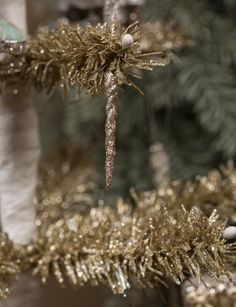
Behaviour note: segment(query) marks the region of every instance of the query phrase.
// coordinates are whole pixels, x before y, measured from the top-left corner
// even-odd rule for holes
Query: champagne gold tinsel
[[[183,182],[175,180],[171,182],[167,187],[143,193],[138,197],[133,191],[132,194],[138,204],[149,203],[154,206],[159,206],[159,208],[166,206],[170,212],[174,214],[175,210],[183,204],[187,210],[191,210],[191,208],[196,207],[202,211],[208,217],[214,209],[217,209],[221,217],[225,219],[229,218],[234,222],[236,222],[236,196],[235,192],[236,188],[236,171],[232,162],[229,162],[227,166],[221,167],[221,172],[218,170],[213,170],[206,176],[198,176],[193,180]]]
[[[66,217],[51,225],[43,236],[39,238],[36,248],[36,254],[31,256],[31,263],[35,263],[36,267],[35,271],[40,273],[44,282],[46,281],[52,271],[59,283],[63,283],[66,276],[74,286],[81,286],[88,282],[97,285],[101,283],[108,284],[114,293],[123,293],[130,288],[131,277],[142,287],[153,286],[171,279],[180,284],[190,275],[201,279],[206,272],[217,279],[227,274],[228,270],[235,259],[234,250],[234,245],[225,243],[221,236],[226,224],[219,221],[215,211],[208,220],[195,209],[188,213],[184,208],[177,210],[177,217],[173,218],[165,209],[155,214],[155,208],[150,207],[140,208],[131,213],[130,206],[121,203],[116,211],[102,206],[92,209],[89,215],[85,216],[78,214]]]
[[[27,78],[32,79],[39,85],[49,90],[53,87],[52,86],[59,82],[62,88],[66,89],[69,86],[75,84],[80,88],[84,88],[93,95],[98,95],[104,92],[105,75],[109,72],[113,73],[120,83],[126,83],[132,86],[132,81],[128,78],[128,74],[131,73],[133,68],[144,70],[152,70],[153,67],[163,65],[160,61],[149,59],[154,54],[143,53],[140,48],[140,29],[136,23],[124,29],[116,22],[111,25],[103,24],[98,24],[95,28],[89,25],[84,28],[60,23],[55,31],[43,32],[39,34],[37,39],[33,39],[29,44],[29,48],[26,56],[27,64],[27,68],[23,73]],[[127,50],[122,50],[121,42],[122,36],[129,32],[134,38],[134,44]]]
[[[39,237],[35,244],[24,247],[20,250],[12,247],[10,241],[5,241],[0,250],[3,261],[1,282],[8,280],[9,272],[16,274],[18,265],[22,271],[32,268],[34,272],[40,274],[44,283],[52,273],[61,285],[67,277],[74,286],[81,286],[87,283],[96,285],[102,283],[108,284],[114,293],[123,293],[131,287],[131,280],[142,287],[149,287],[167,283],[170,279],[179,284],[191,277],[195,277],[199,280],[204,280],[206,274],[217,280],[224,280],[232,271],[236,256],[235,244],[227,242],[221,237],[227,223],[218,216],[215,210],[208,214],[212,208],[220,208],[221,202],[226,202],[230,199],[232,206],[236,182],[236,172],[232,167],[225,168],[225,178],[221,178],[219,173],[212,173],[207,177],[200,177],[195,181],[184,184],[173,182],[165,189],[154,192],[147,192],[139,197],[132,191],[136,204],[135,208],[128,202],[119,200],[116,209],[109,208],[100,201],[86,212],[78,210],[70,210],[73,205],[78,207],[81,201],[77,199],[81,194],[79,179],[72,189],[69,182],[75,182],[75,176],[77,172],[73,172],[73,168],[66,171],[64,166],[52,171],[47,167],[49,175],[45,176],[51,182],[44,184],[40,185],[38,204],[39,211],[37,223],[39,230]],[[211,204],[207,209],[208,218],[197,208],[191,207],[205,202]],[[13,271],[6,271],[6,261],[8,260]],[[61,207],[60,214],[52,215],[53,211]],[[197,206],[204,211],[204,206]],[[67,183],[67,189],[62,182]]]
[[[234,281],[234,285],[226,281],[224,282],[218,282],[206,276],[204,282],[200,284],[194,280],[191,280],[191,283],[189,282],[186,283],[183,288],[183,293],[185,300],[184,306],[189,307],[230,307],[236,307],[236,295],[235,276],[232,275],[231,277]]]

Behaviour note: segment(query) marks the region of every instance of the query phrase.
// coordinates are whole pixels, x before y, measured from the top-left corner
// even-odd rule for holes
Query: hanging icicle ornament
[[[151,70],[155,67],[160,66],[165,66],[169,61],[168,52],[170,48],[180,47],[187,43],[179,36],[178,44],[173,43],[169,49],[165,47],[165,38],[169,30],[162,28],[158,31],[164,35],[153,35],[152,43],[147,46],[145,42],[149,32],[157,32],[153,29],[149,31],[149,26],[139,27],[138,23],[136,22],[126,28],[122,27],[120,23],[115,20],[107,17],[105,24],[99,24],[96,26],[87,25],[84,29],[77,25],[72,25],[59,23],[56,30],[46,32],[44,31],[39,32],[38,36],[25,43],[24,38],[19,37],[17,29],[12,25],[12,31],[5,33],[5,21],[0,18],[0,53],[4,54],[3,60],[0,59],[0,76],[4,82],[13,75],[16,75],[18,80],[23,80],[34,83],[39,89],[43,89],[48,92],[58,83],[65,93],[72,86],[77,84],[79,93],[82,88],[92,95],[100,95],[105,93],[106,97],[111,93],[108,104],[111,106],[112,99],[118,95],[106,88],[109,76],[113,75],[116,83],[116,93],[122,84],[126,84],[133,87],[141,93],[143,92],[133,83],[131,76],[141,78],[137,73],[138,70]],[[115,145],[115,132],[110,131],[109,142],[106,142],[107,162],[109,162],[106,166],[106,185],[110,187],[114,164],[115,150],[111,150]],[[107,6],[112,7],[112,12],[111,16],[116,16],[116,12],[119,8],[118,1],[107,1]],[[111,119],[108,118],[106,127],[116,128],[116,123],[111,126]],[[171,43],[175,38],[174,33],[172,30],[170,39]],[[113,102],[113,110],[117,103]],[[10,38],[6,40],[6,34]],[[113,140],[111,143],[111,136],[113,136]],[[110,149],[107,147],[110,143]],[[152,52],[156,50],[159,52]]]
[[[105,174],[106,188],[108,189],[111,185],[113,173],[115,156],[116,154],[116,148],[115,143],[117,123],[116,124],[117,110],[117,105],[118,87],[117,82],[115,76],[111,73],[107,73],[105,83],[105,94],[107,98],[106,107],[106,124],[105,128],[106,136],[105,145],[106,153]]]
[[[107,98],[107,104],[106,111],[107,115],[106,130],[106,187],[110,188],[114,166],[115,152],[116,116],[116,104],[119,86],[125,84],[132,86],[140,92],[142,91],[134,84],[129,75],[133,75],[134,70],[151,70],[155,67],[164,65],[159,58],[156,57],[157,53],[143,53],[140,47],[141,33],[141,29],[136,22],[125,29],[115,21],[111,24],[98,24],[95,28],[90,25],[84,28],[63,24],[59,24],[56,30],[45,33],[39,33],[38,38],[29,42],[29,48],[26,56],[27,64],[27,69],[22,72],[24,77],[31,79],[35,82],[36,86],[50,90],[58,82],[65,91],[72,85],[77,84],[79,89],[84,88],[89,93],[93,95],[99,95],[104,93]]]
[[[65,93],[73,85],[78,85],[78,92],[84,89],[92,95],[100,95],[105,93],[108,101],[107,114],[111,114],[108,109],[110,109],[112,100],[118,95],[118,89],[123,83],[133,87],[141,93],[143,92],[134,84],[131,76],[140,78],[137,74],[137,70],[151,70],[158,66],[164,66],[168,61],[161,59],[166,57],[166,53],[161,50],[161,52],[152,52],[153,48],[149,47],[150,53],[146,48],[143,52],[142,36],[145,31],[136,22],[126,28],[122,27],[116,20],[95,26],[88,25],[83,28],[77,25],[72,25],[59,23],[55,31],[41,31],[36,38],[29,41],[26,47],[24,42],[17,43],[19,50],[15,48],[10,62],[0,64],[4,66],[0,74],[5,80],[10,71],[17,75],[19,80],[31,81],[38,89],[44,89],[48,92],[58,83]],[[110,131],[108,136],[108,127],[116,130],[116,123],[111,125],[111,119],[108,118],[106,128],[107,135],[106,139],[110,139],[106,143],[107,160],[106,171],[106,185],[110,186],[114,166],[115,148],[115,131]],[[113,75],[113,90],[106,89],[111,75]],[[18,62],[19,58],[19,52],[25,52],[24,56],[20,56],[21,62]],[[115,100],[113,103],[113,108],[115,111],[116,105]],[[116,118],[114,110],[112,117]],[[15,61],[20,67],[14,65]],[[116,88],[116,95],[114,91],[114,85]]]
[[[114,163],[116,152],[116,148],[115,143],[117,123],[116,124],[117,110],[117,106],[118,88],[117,77],[115,77],[113,73],[110,72],[105,75],[105,94],[107,98],[106,109],[106,125],[105,129],[106,135],[105,147],[106,151],[105,176],[106,186],[107,190],[111,186],[113,174],[114,167]],[[121,44],[122,50],[126,50],[130,48],[134,42],[133,36],[127,33],[122,37]]]

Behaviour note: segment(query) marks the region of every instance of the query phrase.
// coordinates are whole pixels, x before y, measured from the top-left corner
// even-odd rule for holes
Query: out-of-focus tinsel
[[[236,289],[235,284],[230,284],[227,281],[217,282],[211,278],[205,277],[204,283],[199,283],[194,280],[186,283],[183,288],[183,293],[185,300],[184,306],[189,307],[225,307],[223,306],[236,307]],[[231,276],[232,279],[235,283],[235,277]]]
[[[170,24],[163,24],[157,21],[153,23],[148,23],[143,27],[142,44],[142,50],[157,50],[161,52],[168,52],[182,48],[184,46],[193,46],[194,42],[184,37],[182,29],[176,29]]]
[[[175,180],[169,183],[169,184],[166,188],[162,188],[152,191],[142,193],[139,197],[133,192],[132,193],[138,204],[141,205],[148,202],[154,206],[159,206],[159,208],[166,206],[169,211],[173,213],[183,204],[187,210],[191,210],[191,208],[196,207],[202,211],[207,216],[209,216],[215,208],[221,217],[225,219],[229,218],[229,219],[236,223],[236,205],[235,207],[236,197],[235,193],[236,187],[236,171],[232,162],[229,162],[227,166],[221,166],[221,172],[218,170],[213,170],[206,176],[196,176],[195,180],[192,180],[185,182]]]
[[[13,243],[9,240],[8,236],[4,234],[0,234],[0,299],[5,298],[10,292],[10,290],[20,271],[19,263],[18,254],[17,248],[14,248]]]
[[[89,211],[91,207],[96,205],[97,201],[98,188],[96,183],[97,179],[97,174],[93,168],[87,166],[88,162],[81,159],[79,152],[76,149],[75,151],[62,154],[53,154],[53,163],[50,159],[41,163],[37,197],[37,218],[36,223],[40,230],[40,232],[44,232],[50,224],[55,222],[68,212],[70,213],[79,212],[83,214]],[[67,159],[69,154],[70,159]]]

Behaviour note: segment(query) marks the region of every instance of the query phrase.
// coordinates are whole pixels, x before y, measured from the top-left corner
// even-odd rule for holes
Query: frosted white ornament
[[[129,34],[125,34],[122,38],[122,43],[121,41],[122,49],[127,49],[131,47],[134,42],[133,36]]]
[[[232,226],[227,227],[224,231],[223,234],[224,239],[228,240],[235,239],[236,239],[236,227]]]

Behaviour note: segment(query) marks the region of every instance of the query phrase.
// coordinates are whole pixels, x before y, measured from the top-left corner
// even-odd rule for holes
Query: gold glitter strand
[[[106,127],[105,125],[106,138],[105,143],[106,153],[105,174],[106,188],[109,188],[111,185],[113,173],[115,156],[116,154],[116,148],[115,144],[116,134],[116,130],[117,122],[116,124],[117,111],[117,107],[118,87],[117,82],[115,76],[111,73],[107,73],[105,77],[106,78],[105,83],[105,94],[107,98],[106,103]]]

